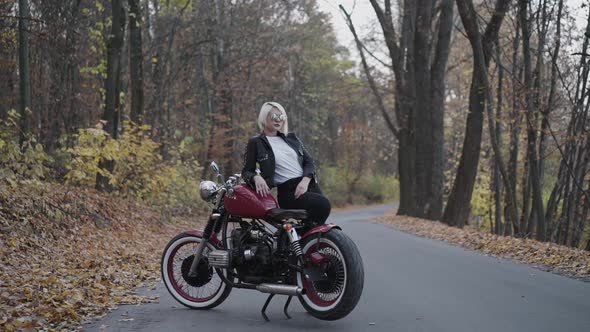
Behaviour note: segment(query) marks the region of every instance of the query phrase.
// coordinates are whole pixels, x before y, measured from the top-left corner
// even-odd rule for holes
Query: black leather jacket
[[[253,187],[255,184],[253,179],[256,174],[256,163],[259,165],[260,174],[271,189],[276,186],[274,181],[275,169],[275,157],[271,145],[263,132],[261,134],[250,139],[247,145],[244,157],[244,166],[241,174],[243,179]],[[315,168],[314,161],[304,147],[300,140],[292,133],[285,135],[280,132],[277,135],[284,139],[287,144],[297,152],[299,162],[303,169],[303,175],[314,179],[315,173]]]

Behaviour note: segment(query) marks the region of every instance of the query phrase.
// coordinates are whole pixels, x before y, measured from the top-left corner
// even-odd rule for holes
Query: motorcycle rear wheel
[[[319,252],[330,261],[326,270],[328,280],[314,282],[306,279],[302,273],[297,273],[297,285],[306,289],[306,294],[299,296],[299,300],[305,309],[316,318],[324,320],[335,320],[343,318],[353,310],[360,299],[364,284],[364,270],[361,256],[354,242],[339,229],[333,229],[327,233],[323,234],[319,241],[317,237],[304,239],[302,244],[305,261],[313,252]]]
[[[220,278],[219,273],[224,273],[226,270],[215,269],[209,266],[206,253],[215,249],[210,243],[204,250],[202,258],[198,266],[198,277],[189,277],[188,272],[194,258],[194,253],[197,246],[202,240],[200,237],[187,233],[181,233],[171,240],[166,247],[163,253],[161,263],[162,280],[171,295],[180,303],[192,309],[210,309],[215,307],[222,303],[229,295],[231,291],[231,286],[229,286]]]

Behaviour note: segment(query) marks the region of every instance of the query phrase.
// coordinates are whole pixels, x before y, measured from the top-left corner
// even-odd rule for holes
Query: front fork
[[[206,248],[208,244],[212,234],[218,232],[221,226],[222,219],[221,214],[217,213],[212,213],[209,218],[208,222],[203,233],[202,238],[197,247],[194,254],[194,258],[191,265],[188,275],[190,277],[197,277],[198,273],[198,264],[202,258],[204,249]]]

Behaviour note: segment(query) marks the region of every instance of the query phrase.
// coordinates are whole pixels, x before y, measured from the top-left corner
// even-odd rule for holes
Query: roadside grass
[[[461,229],[449,226],[440,222],[395,215],[395,210],[378,219],[378,222],[388,224],[401,231],[427,238],[439,240],[486,254],[491,256],[511,259],[530,264],[541,269],[576,278],[581,280],[590,281],[590,252],[547,242],[540,242],[535,240],[495,235],[480,229],[469,227]]]

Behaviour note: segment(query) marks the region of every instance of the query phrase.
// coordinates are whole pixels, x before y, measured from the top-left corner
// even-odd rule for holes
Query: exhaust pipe
[[[305,289],[297,286],[292,285],[274,284],[264,283],[256,286],[256,290],[257,290],[263,293],[277,294],[293,296],[305,295]]]
[[[298,296],[306,294],[306,289],[302,288],[295,285],[275,284],[267,283],[257,284],[259,285],[250,284],[234,283],[226,278],[223,274],[220,274],[221,279],[227,284],[231,286],[237,288],[257,290],[263,293],[274,294],[286,295],[291,296]]]

